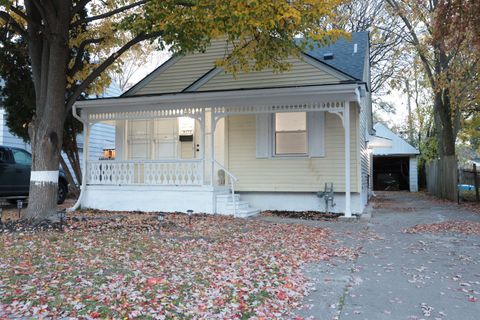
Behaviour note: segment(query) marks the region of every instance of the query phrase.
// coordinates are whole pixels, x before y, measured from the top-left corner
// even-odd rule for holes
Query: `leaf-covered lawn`
[[[414,234],[419,233],[461,233],[469,235],[480,235],[480,222],[470,221],[445,221],[443,222],[427,224],[419,224],[409,228],[405,230],[406,233],[410,233]]]
[[[301,273],[301,266],[307,262],[328,260],[334,257],[350,258],[354,254],[350,249],[337,247],[326,229],[290,224],[276,224],[218,216],[194,216],[190,227],[186,215],[168,215],[159,232],[155,214],[126,214],[122,216],[92,212],[81,214],[99,217],[117,217],[113,219],[78,221],[69,220],[69,226],[64,233],[54,232],[0,234],[0,318],[39,316],[51,317],[98,318],[205,319],[284,319],[293,316],[302,298],[309,290],[308,280]]]

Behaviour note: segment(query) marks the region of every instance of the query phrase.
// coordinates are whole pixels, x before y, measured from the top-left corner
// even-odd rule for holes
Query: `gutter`
[[[88,152],[88,143],[89,137],[88,126],[84,121],[77,113],[77,109],[75,105],[72,108],[72,113],[73,117],[81,122],[83,126],[83,131],[86,137],[86,139],[84,139],[84,148],[82,174],[82,183],[80,187],[80,194],[76,202],[73,206],[74,207],[68,208],[65,210],[68,212],[72,212],[77,210],[80,206],[83,196],[86,185],[86,171]]]

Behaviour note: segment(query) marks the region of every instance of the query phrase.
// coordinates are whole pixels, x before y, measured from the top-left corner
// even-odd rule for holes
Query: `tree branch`
[[[81,84],[76,87],[71,96],[67,99],[66,106],[66,111],[65,115],[68,115],[73,105],[80,96],[97,77],[111,65],[126,51],[136,44],[142,41],[149,39],[155,38],[161,36],[162,32],[156,32],[149,34],[140,34],[135,37],[128,42],[123,46],[111,55],[94,70],[89,75]]]
[[[93,21],[102,19],[107,18],[114,15],[131,9],[142,5],[148,2],[146,1],[148,0],[143,0],[124,6],[99,15],[88,17],[81,19],[77,20],[70,25],[73,27],[75,27],[85,23],[91,22]]]
[[[385,0],[390,6],[394,10],[395,10],[397,14],[401,19],[404,23],[407,28],[410,35],[417,50],[417,52],[424,66],[425,71],[427,75],[432,88],[435,88],[435,81],[433,73],[431,68],[430,63],[425,55],[422,51],[420,47],[421,44],[415,31],[415,29],[405,15],[401,13],[400,5],[394,0]]]
[[[25,20],[25,21],[30,23],[30,21],[25,13],[19,9],[15,6],[11,5],[9,8],[9,9],[20,17]]]
[[[27,35],[27,33],[25,29],[17,23],[11,15],[4,11],[0,11],[0,19],[11,25],[15,31],[21,35],[22,37],[26,37]]]
[[[83,56],[86,50],[85,50],[88,45],[101,43],[104,39],[102,36],[101,38],[91,39],[87,39],[81,42],[78,48],[74,63],[73,65],[67,72],[69,76],[73,76],[76,72],[80,70],[82,64]]]
[[[36,105],[41,105],[44,97],[42,90],[42,69],[44,65],[43,59],[44,49],[44,40],[41,32],[42,28],[41,23],[42,17],[36,6],[32,2],[32,0],[25,0],[26,13],[28,18],[34,23],[28,23],[27,29],[29,40],[28,44],[29,56],[31,60],[32,74],[32,78],[34,83],[36,99]]]

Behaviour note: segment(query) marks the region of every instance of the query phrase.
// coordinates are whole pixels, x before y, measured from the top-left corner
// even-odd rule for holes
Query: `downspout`
[[[81,122],[83,126],[84,138],[84,146],[83,159],[82,174],[82,183],[80,187],[80,194],[75,204],[71,207],[66,209],[67,212],[71,212],[76,211],[79,207],[81,203],[86,185],[86,171],[88,152],[89,136],[90,134],[88,124],[79,116],[78,116],[75,104],[72,108],[73,117]]]

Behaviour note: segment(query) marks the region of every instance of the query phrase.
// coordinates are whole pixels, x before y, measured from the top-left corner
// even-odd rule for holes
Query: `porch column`
[[[350,155],[350,106],[349,101],[344,101],[344,110],[343,114],[345,137],[345,217],[352,217],[351,210],[351,195],[350,180],[351,176]]]
[[[215,131],[216,123],[214,115],[213,108],[211,108],[211,112],[210,117],[211,115],[210,122],[210,131],[211,157],[211,186],[215,185],[214,181],[215,173],[214,174],[215,168],[215,137],[214,135]]]
[[[203,167],[202,176],[202,185],[206,184],[205,183],[206,175],[206,116],[205,109],[203,109],[203,113],[200,124],[201,126],[201,136],[200,149],[202,161],[202,169]],[[197,148],[197,146],[194,147]]]

